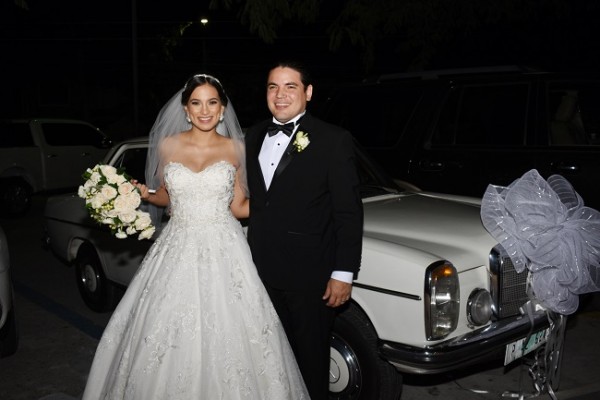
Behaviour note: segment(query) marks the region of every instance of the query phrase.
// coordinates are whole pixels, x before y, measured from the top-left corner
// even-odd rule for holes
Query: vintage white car
[[[532,316],[521,314],[520,307],[527,302],[525,275],[516,273],[507,255],[481,224],[479,199],[402,189],[392,181],[357,147],[365,216],[362,266],[354,287],[351,303],[341,310],[335,323],[331,349],[330,392],[333,399],[398,399],[401,392],[403,374],[431,374],[460,369],[492,359],[504,359],[507,364],[542,343],[548,319],[542,309]],[[109,310],[118,300],[118,287],[126,287],[151,243],[136,238],[116,239],[104,228],[89,219],[82,199],[73,194],[50,197],[46,205],[45,216],[48,243],[55,254],[74,266],[77,284],[85,302],[94,310]],[[115,145],[104,162],[117,167],[125,167],[127,174],[142,178],[147,146],[147,139],[134,139]],[[532,332],[543,332],[524,346],[515,346]]]
[[[8,246],[6,236],[3,229],[0,226],[0,358],[11,355],[18,349],[18,336],[17,325],[14,308],[13,291],[12,283],[10,273],[10,260]]]

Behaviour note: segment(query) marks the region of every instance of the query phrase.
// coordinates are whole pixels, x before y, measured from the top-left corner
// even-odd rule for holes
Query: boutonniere
[[[310,143],[309,136],[308,138],[308,133],[302,131],[298,131],[296,135],[294,140],[293,145],[296,149],[297,152],[300,152],[304,150]]]

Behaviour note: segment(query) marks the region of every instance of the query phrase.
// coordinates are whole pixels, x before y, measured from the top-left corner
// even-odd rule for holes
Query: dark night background
[[[315,75],[315,103],[324,100],[328,89],[343,82],[360,80],[368,75],[424,69],[457,68],[502,65],[521,65],[539,69],[581,71],[596,70],[600,64],[599,27],[600,7],[595,0],[499,0],[487,2],[493,9],[478,21],[477,15],[467,15],[475,0],[431,0],[396,2],[410,6],[405,30],[386,32],[384,18],[378,26],[383,33],[371,45],[359,46],[346,39],[336,51],[330,49],[328,27],[337,16],[345,3],[368,5],[385,2],[326,0],[321,13],[314,23],[301,23],[297,19],[283,20],[274,43],[267,43],[240,22],[235,10],[210,10],[208,0],[194,1],[172,0],[165,2],[134,0],[106,0],[99,2],[64,0],[28,0],[26,10],[16,5],[22,0],[2,0],[0,52],[2,59],[2,104],[0,118],[31,117],[61,117],[83,119],[97,125],[116,140],[146,134],[160,108],[191,74],[206,71],[221,79],[244,126],[266,116],[264,85],[267,70],[272,61],[282,58],[294,58],[306,63]],[[197,21],[202,15],[210,20],[204,27],[197,22],[178,36],[178,29],[187,21]],[[426,7],[442,3],[450,13]],[[368,63],[365,50],[370,50],[373,57]]]

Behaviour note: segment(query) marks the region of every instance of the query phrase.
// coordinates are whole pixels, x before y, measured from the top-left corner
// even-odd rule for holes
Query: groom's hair
[[[269,69],[269,72],[276,68],[288,68],[292,69],[296,71],[300,74],[300,78],[305,90],[308,86],[312,84],[312,78],[307,68],[301,63],[297,61],[287,60],[285,61],[279,61]]]

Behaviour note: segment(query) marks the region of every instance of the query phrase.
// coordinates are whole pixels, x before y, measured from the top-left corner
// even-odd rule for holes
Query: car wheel
[[[2,181],[2,186],[0,189],[0,203],[2,204],[2,208],[5,214],[9,216],[21,216],[27,213],[31,206],[32,188],[27,182],[19,178],[10,178]]]
[[[104,312],[112,310],[116,304],[117,300],[116,289],[115,285],[108,281],[104,274],[100,260],[95,250],[90,247],[84,245],[78,252],[75,262],[75,268],[76,280],[79,291],[86,305],[91,309],[98,312]]]
[[[330,399],[341,400],[398,400],[401,394],[402,386],[402,377],[391,364],[380,358],[378,354],[376,333],[368,319],[356,306],[351,305],[336,317],[332,335],[330,363]]]
[[[18,336],[16,319],[14,309],[13,307],[8,313],[6,321],[4,325],[0,330],[0,358],[11,355],[15,353],[18,347]]]

